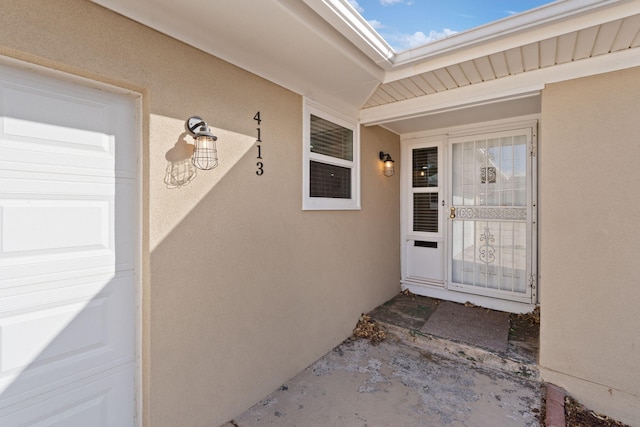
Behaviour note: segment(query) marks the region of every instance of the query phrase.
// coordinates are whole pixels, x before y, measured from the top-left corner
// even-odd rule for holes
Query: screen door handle
[[[450,210],[450,218],[452,219],[456,218],[456,214],[455,212],[456,208],[455,207],[451,207]]]

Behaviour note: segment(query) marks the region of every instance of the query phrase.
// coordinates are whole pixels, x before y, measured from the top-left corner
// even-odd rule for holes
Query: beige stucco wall
[[[362,128],[362,210],[341,212],[305,212],[301,211],[302,97],[296,94],[131,21],[85,0],[2,0],[0,19],[0,54],[138,91],[142,96],[143,199],[142,203],[143,361],[143,409],[145,426],[217,426],[246,409],[348,336],[360,314],[391,298],[399,289],[399,174],[389,179],[382,176],[378,152],[383,150],[399,160],[399,137],[379,128]],[[219,139],[220,166],[212,171],[201,171],[193,181],[179,188],[169,188],[165,182],[169,160],[181,159],[185,148],[184,121],[194,114],[203,116]],[[257,111],[262,112],[262,152],[266,173],[256,176],[256,122],[252,119]]]
[[[550,85],[543,91],[539,186],[540,212],[541,343],[540,363],[544,378],[563,387],[588,406],[636,426],[640,425],[640,277],[638,273],[640,254],[639,200],[640,166],[640,68]]]

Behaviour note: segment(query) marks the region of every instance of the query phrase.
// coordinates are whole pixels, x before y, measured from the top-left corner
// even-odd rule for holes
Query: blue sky
[[[425,44],[432,41],[519,13],[552,2],[548,0],[348,0],[358,11],[397,52]]]

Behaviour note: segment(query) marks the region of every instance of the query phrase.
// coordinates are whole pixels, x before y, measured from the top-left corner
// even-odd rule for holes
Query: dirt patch
[[[574,399],[569,396],[565,397],[565,423],[566,427],[630,427],[625,424],[621,423],[610,418],[596,413],[588,409]]]
[[[510,325],[508,343],[508,354],[510,358],[524,362],[533,364],[537,363],[539,348],[539,311],[537,308],[533,312],[524,314],[510,314]]]

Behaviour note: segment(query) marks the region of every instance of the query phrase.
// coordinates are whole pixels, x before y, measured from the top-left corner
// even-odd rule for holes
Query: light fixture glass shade
[[[212,169],[218,165],[218,160],[216,144],[217,139],[215,136],[203,133],[196,134],[194,144],[194,151],[192,157],[192,162],[194,166],[202,170],[208,170]]]
[[[384,162],[384,166],[383,170],[384,176],[389,177],[393,176],[395,171],[394,170],[394,161],[389,159],[385,161]]]
[[[389,177],[393,176],[395,171],[394,170],[394,162],[391,157],[390,154],[385,153],[381,150],[379,153],[379,158],[383,163],[383,172],[384,176]]]

